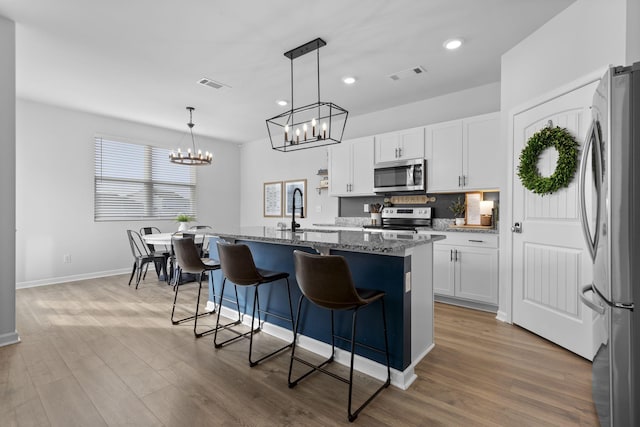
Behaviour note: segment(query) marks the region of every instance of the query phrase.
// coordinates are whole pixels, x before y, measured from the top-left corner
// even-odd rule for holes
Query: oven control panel
[[[403,208],[397,207],[384,207],[382,213],[382,218],[395,218],[418,219],[431,219],[431,213],[432,207]]]

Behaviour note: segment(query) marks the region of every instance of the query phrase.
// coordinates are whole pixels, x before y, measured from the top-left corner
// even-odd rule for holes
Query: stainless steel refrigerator
[[[594,95],[592,109],[592,123],[584,144],[580,168],[580,196],[582,226],[593,263],[593,282],[583,287],[580,294],[582,303],[594,311],[594,344],[600,344],[593,361],[592,392],[601,426],[640,426],[640,312],[640,224],[638,220],[640,213],[640,62],[632,66],[610,68],[603,77]]]

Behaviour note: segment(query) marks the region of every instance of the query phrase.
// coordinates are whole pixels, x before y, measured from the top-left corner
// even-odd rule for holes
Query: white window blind
[[[183,165],[174,164],[169,161],[170,150],[151,146],[119,142],[95,137],[95,202],[94,217],[96,221],[161,219],[172,219],[181,213],[195,216],[195,198],[196,180],[194,168]]]

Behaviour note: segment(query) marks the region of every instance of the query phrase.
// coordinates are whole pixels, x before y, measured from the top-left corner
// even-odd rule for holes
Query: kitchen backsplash
[[[339,201],[339,217],[346,217],[350,218],[357,217],[369,218],[370,214],[364,211],[364,205],[379,203],[383,205],[384,197],[378,196],[369,196],[367,197],[342,197]],[[453,219],[454,215],[449,209],[450,204],[460,196],[464,201],[465,193],[450,193],[446,194],[427,194],[436,198],[436,201],[421,206],[433,207],[433,218]],[[497,221],[499,217],[498,212],[499,212],[500,192],[484,192],[484,200],[489,200],[494,201],[494,209]]]

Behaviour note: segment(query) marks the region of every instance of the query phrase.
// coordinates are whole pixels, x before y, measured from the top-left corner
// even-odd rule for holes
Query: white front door
[[[523,187],[517,174],[520,153],[531,136],[551,121],[553,126],[559,126],[570,131],[582,147],[591,120],[590,107],[597,82],[580,87],[513,116],[513,221],[520,224],[521,233],[513,232],[513,322],[589,360],[593,359],[592,313],[581,304],[578,295],[582,284],[591,282],[592,268],[591,260],[583,238],[579,219],[578,172],[570,186],[550,195],[541,196],[533,193]],[[538,166],[542,176],[550,176],[555,169],[557,154],[556,149],[547,149],[541,157]]]

